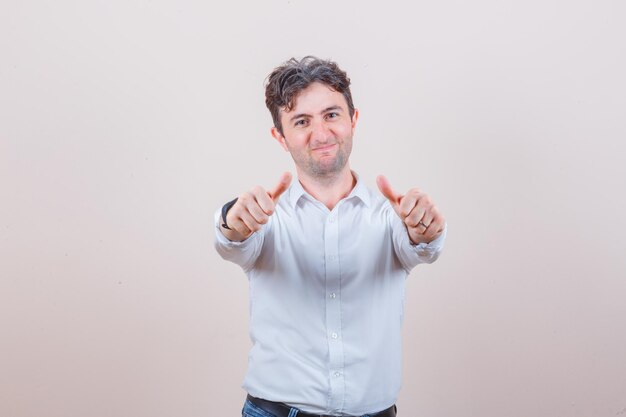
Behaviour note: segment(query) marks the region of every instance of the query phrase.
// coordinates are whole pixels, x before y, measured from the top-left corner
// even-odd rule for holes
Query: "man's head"
[[[265,95],[266,99],[266,105],[271,114],[274,125],[280,134],[284,134],[281,118],[281,110],[288,112],[292,109],[299,94],[314,82],[319,82],[340,93],[344,96],[349,112],[349,117],[353,116],[355,111],[350,90],[350,80],[345,72],[340,69],[336,63],[329,60],[322,60],[312,56],[308,56],[299,60],[292,58],[277,68],[268,76]]]
[[[275,126],[271,130],[272,135],[293,158],[299,175],[328,180],[337,177],[342,173],[349,173],[348,159],[352,148],[352,139],[359,112],[354,108],[349,88],[349,81],[345,72],[341,71],[335,63],[311,57],[306,57],[299,61],[293,58],[274,70],[269,76],[266,91],[266,103],[272,114]]]

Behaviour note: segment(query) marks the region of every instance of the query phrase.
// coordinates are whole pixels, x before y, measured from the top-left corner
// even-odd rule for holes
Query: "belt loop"
[[[288,417],[296,417],[298,413],[299,410],[296,408],[291,407],[290,412],[289,411]]]

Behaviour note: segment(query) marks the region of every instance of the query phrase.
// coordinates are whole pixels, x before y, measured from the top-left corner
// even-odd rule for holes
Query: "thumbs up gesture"
[[[256,186],[249,191],[245,192],[239,196],[236,202],[228,212],[225,220],[231,230],[221,227],[222,232],[230,241],[243,241],[255,232],[260,230],[261,226],[269,221],[269,217],[274,213],[276,203],[283,192],[287,189],[291,182],[293,176],[288,172],[284,172],[277,185],[271,190],[267,191],[260,186]]]
[[[387,179],[383,175],[377,176],[377,184],[380,191],[390,202],[393,209],[406,226],[410,239],[413,244],[428,243],[440,236],[443,231],[445,224],[445,220],[429,196],[417,188],[412,188],[404,195],[398,193],[392,189]]]

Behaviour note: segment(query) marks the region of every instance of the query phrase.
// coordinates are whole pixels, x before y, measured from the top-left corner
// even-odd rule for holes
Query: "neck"
[[[356,184],[356,179],[353,175],[347,163],[346,166],[337,174],[327,177],[312,177],[303,172],[298,169],[298,177],[301,184],[305,191],[322,203],[331,211],[340,200],[348,196]]]

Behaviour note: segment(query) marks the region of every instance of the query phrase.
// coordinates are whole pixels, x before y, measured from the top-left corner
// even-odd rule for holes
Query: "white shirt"
[[[219,229],[221,210],[215,213],[216,238],[215,247],[222,257],[241,266],[248,275],[250,290],[250,335],[253,345],[249,353],[248,369],[242,387],[252,396],[284,403],[310,413],[338,415],[360,415],[380,411],[395,404],[401,383],[401,326],[403,319],[405,280],[411,269],[419,263],[430,263],[436,260],[442,248],[446,230],[434,242],[412,245],[405,226],[384,197],[368,188],[358,177],[355,188],[331,210],[306,192],[298,181],[294,181],[280,198],[268,223],[243,242],[230,242]]]

